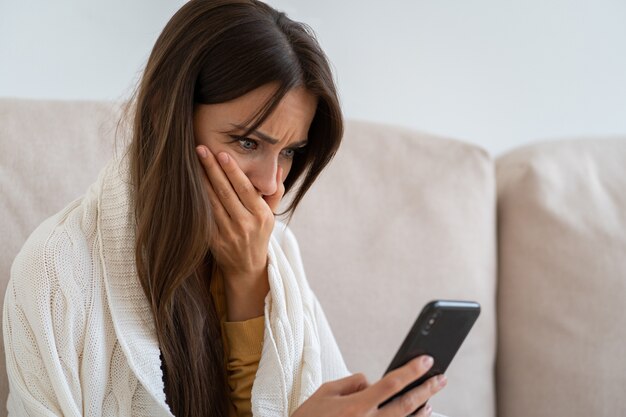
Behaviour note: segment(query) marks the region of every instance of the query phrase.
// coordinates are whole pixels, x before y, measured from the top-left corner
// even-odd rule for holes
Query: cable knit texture
[[[133,207],[127,159],[113,159],[101,172],[97,180],[82,197],[42,223],[31,235],[14,261],[4,303],[3,324],[10,392],[7,405],[10,416],[118,416],[147,417],[172,416],[165,400],[159,348],[150,307],[137,278],[134,255],[134,232]],[[268,247],[268,272],[270,291],[265,300],[265,326],[262,353],[252,391],[252,411],[255,417],[288,416],[324,382],[340,378],[349,374],[320,305],[307,283],[295,237],[284,224],[277,222]]]

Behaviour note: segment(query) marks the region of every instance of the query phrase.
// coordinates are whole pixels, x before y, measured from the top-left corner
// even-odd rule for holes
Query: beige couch
[[[527,146],[495,159],[475,145],[390,126],[349,120],[342,149],[300,206],[291,224],[301,246],[309,281],[321,300],[350,369],[365,372],[371,381],[379,379],[423,304],[434,298],[477,300],[483,307],[481,317],[450,367],[448,387],[432,401],[436,411],[455,417],[626,416],[626,269],[626,142],[624,138],[557,141]],[[11,262],[28,235],[43,220],[83,193],[113,152],[112,140],[117,108],[109,103],[4,99],[0,101],[0,292],[4,294]],[[4,402],[8,388],[3,364],[0,374],[0,402]]]

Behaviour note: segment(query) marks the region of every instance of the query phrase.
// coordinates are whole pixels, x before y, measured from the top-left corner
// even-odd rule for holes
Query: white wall
[[[120,99],[128,96],[133,85],[139,79],[141,71],[160,32],[170,17],[186,1],[156,0],[109,0],[105,1],[81,0],[0,0],[0,96],[66,99]]]
[[[383,1],[298,0],[269,0],[270,4],[311,25],[335,67],[345,116],[397,124],[476,143],[496,154],[537,139],[626,133],[626,3],[622,0],[457,0],[393,0]],[[0,0],[0,96],[72,99],[118,99],[127,97],[147,58],[153,43],[168,19],[185,1],[147,0],[97,2],[84,0],[28,1]]]

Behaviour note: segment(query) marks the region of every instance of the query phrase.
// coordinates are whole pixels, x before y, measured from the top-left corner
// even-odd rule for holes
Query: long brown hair
[[[335,85],[328,62],[311,29],[304,24],[290,20],[286,15],[257,0],[190,0],[172,17],[156,41],[141,79],[126,109],[127,117],[132,116],[132,141],[129,148],[131,179],[134,189],[136,225],[136,263],[139,280],[151,305],[161,352],[166,397],[172,413],[178,417],[227,416],[229,395],[219,321],[209,289],[209,284],[215,267],[207,242],[214,231],[209,200],[202,180],[203,172],[194,149],[193,109],[195,103],[209,104],[226,102],[268,83],[277,83],[277,91],[249,121],[248,134],[260,125],[290,89],[303,86],[318,99],[317,109],[309,130],[306,151],[296,156],[284,186],[292,197],[285,213],[291,214],[319,174],[335,154],[343,133],[343,123]],[[211,273],[201,276],[198,272],[202,266]]]

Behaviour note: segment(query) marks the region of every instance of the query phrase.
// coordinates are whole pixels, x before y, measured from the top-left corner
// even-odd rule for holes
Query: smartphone
[[[404,365],[415,357],[425,354],[432,356],[434,360],[433,366],[428,372],[382,403],[378,407],[379,409],[397,397],[416,387],[433,376],[444,373],[478,317],[480,313],[480,306],[476,301],[434,300],[425,305],[384,374]],[[421,409],[426,404],[423,404],[411,414],[413,414]]]

